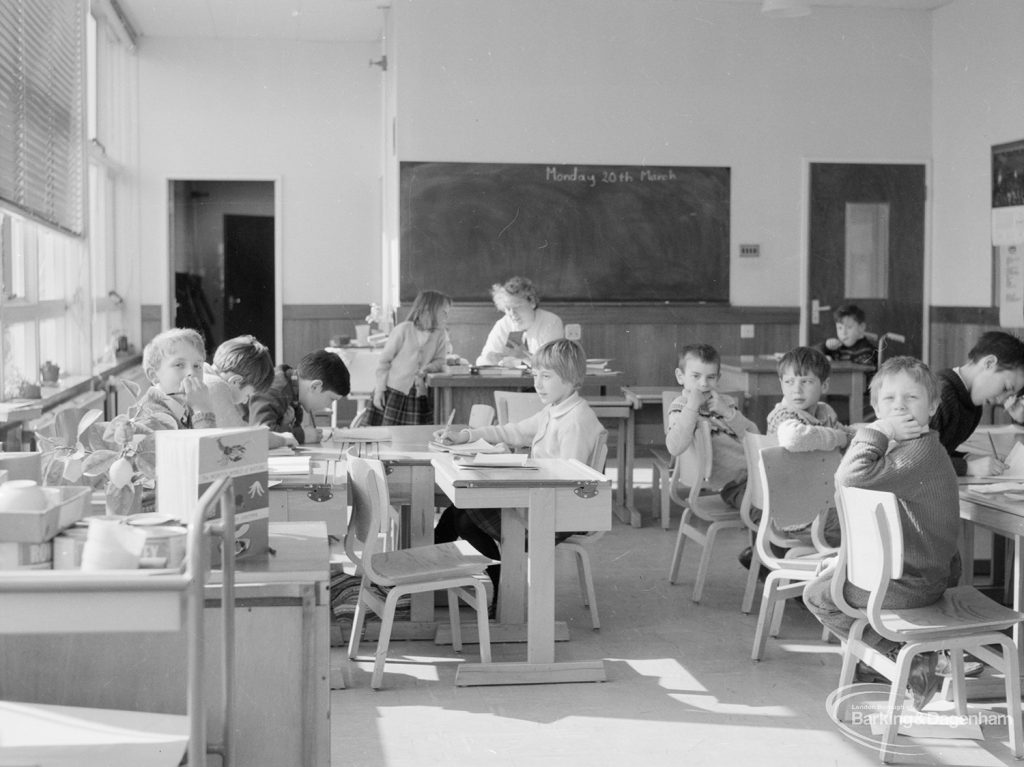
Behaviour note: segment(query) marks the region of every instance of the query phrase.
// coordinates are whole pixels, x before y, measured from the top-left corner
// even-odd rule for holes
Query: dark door
[[[880,335],[890,332],[905,336],[905,342],[887,341],[885,357],[900,353],[921,357],[926,179],[924,165],[811,163],[810,170],[809,260],[808,339],[812,345],[836,334],[832,311],[842,303],[855,303],[866,312],[868,332]]]
[[[224,215],[224,317],[225,339],[250,333],[267,346],[276,359],[274,344],[276,323],[275,310],[274,259],[274,218],[270,216]]]

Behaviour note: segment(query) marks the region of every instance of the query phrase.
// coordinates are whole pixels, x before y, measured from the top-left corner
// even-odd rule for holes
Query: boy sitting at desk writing
[[[745,454],[742,440],[745,433],[759,433],[757,427],[740,412],[733,398],[717,392],[720,375],[720,358],[717,350],[707,344],[693,344],[681,348],[678,357],[678,365],[675,371],[677,382],[683,386],[682,393],[670,405],[665,445],[672,456],[680,455],[690,448],[699,423],[703,420],[709,423],[711,432],[712,468],[709,485],[721,488],[720,496],[730,507],[739,508],[746,486],[747,478]]]
[[[217,425],[209,392],[203,380],[203,368],[205,360],[205,344],[201,335],[193,329],[174,328],[156,335],[145,347],[143,353],[143,371],[152,384],[139,400],[140,411],[143,415],[155,418],[169,427],[190,429],[195,428],[213,428]]]
[[[297,369],[285,364],[277,367],[272,385],[267,391],[253,396],[249,402],[248,421],[251,426],[266,425],[271,431],[269,446],[273,448],[294,442],[300,444],[321,442],[322,434],[316,426],[314,414],[331,406],[333,402],[346,396],[350,389],[348,369],[339,356],[324,350],[317,350],[301,358]],[[305,424],[307,412],[309,424]]]
[[[1001,474],[1006,467],[995,454],[968,459],[958,448],[971,436],[980,423],[984,404],[1002,405],[1013,420],[1018,423],[1024,422],[1024,398],[1015,395],[1024,387],[1024,341],[1000,330],[983,333],[968,355],[968,360],[960,366],[940,371],[938,375],[940,390],[938,402],[929,424],[947,453],[958,476],[993,476]]]
[[[927,426],[939,404],[939,381],[924,363],[911,357],[893,357],[883,364],[870,385],[871,400],[879,420],[859,428],[836,473],[836,485],[893,492],[898,498],[904,539],[904,575],[891,583],[882,607],[919,608],[933,603],[960,578],[960,563],[957,547],[959,524],[959,497],[956,476],[936,433]],[[831,574],[807,584],[803,602],[824,626],[840,637],[847,637],[854,619],[842,612],[831,598]],[[923,709],[941,685],[936,652],[917,654],[912,663],[908,685],[916,708]],[[883,654],[895,660],[901,646],[867,628],[862,638]],[[843,594],[850,606],[866,607],[869,594],[847,583]]]
[[[516,423],[450,432],[447,428],[435,433],[435,439],[446,444],[461,444],[481,439],[491,443],[504,443],[512,447],[529,446],[532,458],[576,459],[590,466],[601,438],[606,432],[591,408],[577,393],[586,373],[586,353],[576,341],[560,339],[543,344],[534,355],[532,361],[534,388],[545,407],[537,414]],[[443,513],[435,529],[435,543],[446,543],[461,537],[473,545],[481,554],[496,560],[500,559],[501,513],[496,509],[461,509],[450,505]],[[500,565],[493,565],[486,569],[493,583],[496,599],[500,578]]]

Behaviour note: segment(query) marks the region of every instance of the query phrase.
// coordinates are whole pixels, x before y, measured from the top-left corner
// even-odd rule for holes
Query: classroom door
[[[270,216],[224,215],[224,317],[225,339],[249,333],[265,344],[274,356],[275,322],[274,299],[274,218]]]
[[[833,310],[843,303],[854,303],[866,311],[868,331],[880,335],[890,332],[905,336],[905,342],[887,340],[885,357],[901,353],[921,357],[926,181],[924,164],[877,164],[811,163],[809,183],[809,247],[808,342],[813,344],[835,335]]]

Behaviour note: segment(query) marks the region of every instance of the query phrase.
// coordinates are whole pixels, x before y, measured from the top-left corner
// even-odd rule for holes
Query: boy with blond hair
[[[174,328],[156,335],[145,347],[143,353],[143,371],[152,384],[138,402],[142,414],[155,419],[171,428],[212,428],[217,425],[211,398],[203,379],[203,367],[205,363],[205,344],[201,335],[193,329]]]
[[[241,408],[254,394],[264,392],[270,388],[274,378],[274,364],[268,348],[251,335],[244,335],[227,340],[218,346],[211,364],[205,364],[203,380],[210,392],[213,410],[218,427],[242,427],[247,425]]]

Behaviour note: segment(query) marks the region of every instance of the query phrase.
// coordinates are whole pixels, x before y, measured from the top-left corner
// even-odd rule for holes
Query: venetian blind
[[[83,230],[84,186],[84,108],[85,0],[0,0],[0,198],[28,215],[70,233],[80,235]]]

